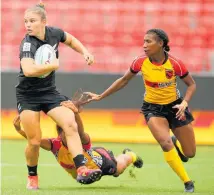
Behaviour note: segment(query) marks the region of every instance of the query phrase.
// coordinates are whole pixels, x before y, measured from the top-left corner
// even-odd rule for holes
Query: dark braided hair
[[[148,34],[152,33],[156,34],[159,39],[163,41],[163,47],[166,52],[169,52],[170,50],[170,48],[168,44],[169,43],[169,39],[167,33],[166,35],[166,31],[165,33],[162,29],[151,29],[147,31],[146,34]]]

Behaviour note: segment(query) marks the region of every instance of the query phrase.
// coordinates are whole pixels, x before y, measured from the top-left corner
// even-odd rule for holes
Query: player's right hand
[[[184,100],[180,103],[182,104],[178,104],[172,107],[175,109],[177,109],[176,116],[176,117],[178,120],[182,120],[183,117],[185,117],[185,110],[188,106],[188,103]]]
[[[88,65],[92,65],[94,62],[94,56],[88,52],[85,52],[83,55]]]
[[[87,96],[87,101],[84,102],[84,104],[88,103],[92,101],[97,101],[101,100],[102,96],[101,98],[101,95],[95,94],[96,93],[87,92],[82,93]]]
[[[16,130],[19,131],[21,130],[21,123],[20,125],[21,122],[19,114],[18,116],[16,116],[13,122],[13,124]]]

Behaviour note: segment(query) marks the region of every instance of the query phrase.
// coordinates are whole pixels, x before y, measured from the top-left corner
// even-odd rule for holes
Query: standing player
[[[91,98],[88,102],[94,100],[98,101],[110,95],[124,87],[139,71],[143,77],[146,91],[145,94],[142,109],[149,128],[154,137],[160,145],[164,153],[164,157],[166,161],[184,183],[186,192],[194,192],[194,185],[186,172],[181,160],[185,162],[190,158],[195,156],[196,149],[194,133],[192,125],[193,118],[188,108],[188,103],[196,89],[196,84],[183,63],[174,57],[168,54],[170,49],[168,45],[169,40],[167,35],[162,29],[152,29],[146,32],[144,39],[144,44],[143,46],[146,56],[140,56],[135,59],[129,69],[124,76],[115,81],[109,88],[100,95],[91,93],[87,93]],[[184,98],[180,97],[180,94],[177,88],[177,83],[176,78],[177,76],[181,78],[187,86],[187,90]],[[169,128],[171,129],[175,136],[171,140]]]
[[[113,152],[103,147],[93,147],[91,148],[85,148],[84,153],[83,153],[86,160],[86,165],[91,169],[100,169],[102,172],[102,176],[109,175],[117,177],[124,172],[127,167],[133,163],[134,167],[140,168],[144,165],[142,159],[129,149],[124,149],[122,154],[116,157],[113,154]],[[65,136],[65,134],[61,128],[57,125],[57,131],[58,137],[51,139],[42,139],[40,145],[44,150],[50,151],[53,153],[61,167],[71,175],[75,180],[77,176],[77,173],[73,159],[71,154],[69,153]],[[18,115],[14,120],[13,124],[17,132],[24,137],[27,138],[25,132],[21,129],[20,122],[20,118]],[[96,181],[101,178],[92,177],[91,180]],[[85,181],[81,182],[85,184],[89,184],[92,182]],[[68,103],[69,108],[71,103]],[[84,132],[81,133],[84,134]]]
[[[77,182],[84,183],[92,182],[92,178],[99,179],[101,176],[101,171],[98,169],[91,170],[86,167],[80,139],[78,132],[74,114],[70,109],[60,106],[60,102],[66,100],[67,98],[59,93],[56,89],[55,82],[55,71],[59,67],[57,59],[51,64],[42,65],[40,66],[35,64],[34,57],[36,51],[41,45],[48,44],[55,48],[56,52],[56,57],[59,58],[58,47],[59,43],[61,42],[83,55],[88,65],[92,64],[94,60],[92,55],[88,51],[77,39],[70,34],[58,28],[46,26],[46,12],[44,8],[44,5],[40,4],[26,10],[24,17],[25,26],[27,33],[21,43],[20,48],[20,65],[21,63],[20,73],[18,77],[19,82],[16,88],[17,107],[19,112],[28,141],[25,153],[28,172],[28,178],[27,189],[38,189],[38,184],[37,167],[42,134],[40,127],[40,111],[44,111],[48,115],[64,130],[68,146],[69,152],[72,154],[74,163],[77,170]],[[41,79],[41,76],[46,74],[51,73],[46,77]]]

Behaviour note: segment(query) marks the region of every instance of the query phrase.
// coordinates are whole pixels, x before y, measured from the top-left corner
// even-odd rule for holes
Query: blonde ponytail
[[[36,14],[40,15],[42,20],[46,20],[47,19],[45,7],[44,3],[40,0],[40,3],[26,10],[25,13],[31,11],[31,12],[35,12]]]

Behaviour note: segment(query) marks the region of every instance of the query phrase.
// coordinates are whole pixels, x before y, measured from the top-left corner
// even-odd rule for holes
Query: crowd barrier
[[[139,143],[154,143],[156,142],[150,132],[146,124],[143,116],[139,110],[94,110],[88,109],[90,110],[85,110],[80,114],[82,118],[84,123],[85,131],[89,133],[91,137],[92,141],[99,142],[116,142]],[[214,145],[214,111],[192,111],[195,119],[193,123],[196,139],[196,143],[200,145]],[[13,126],[13,120],[17,114],[16,110],[1,110],[1,117],[2,122],[1,139],[23,139],[15,130]],[[41,126],[44,139],[45,138],[56,137],[57,135],[55,128],[55,123],[47,116],[42,113],[41,116]]]

